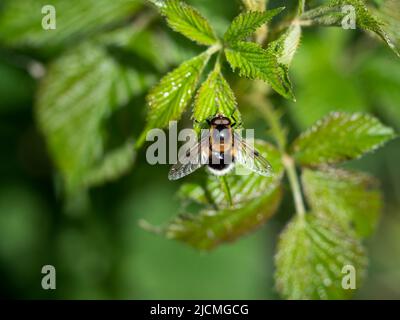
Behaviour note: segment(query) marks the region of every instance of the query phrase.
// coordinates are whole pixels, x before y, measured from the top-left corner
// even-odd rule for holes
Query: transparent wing
[[[272,176],[272,168],[270,164],[264,157],[260,155],[260,153],[247,143],[238,133],[234,132],[235,162],[240,164],[252,171],[258,174],[265,176]]]
[[[192,173],[204,165],[208,163],[209,138],[209,130],[207,133],[203,134],[199,143],[195,144],[188,152],[189,153],[189,157],[185,159],[187,163],[182,163],[178,156],[178,163],[172,166],[169,172],[168,177],[169,180],[177,180]]]

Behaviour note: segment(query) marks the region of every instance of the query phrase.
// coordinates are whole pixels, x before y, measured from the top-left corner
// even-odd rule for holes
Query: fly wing
[[[177,180],[192,173],[204,165],[208,163],[209,138],[209,132],[203,134],[199,143],[196,143],[188,152],[189,156],[184,159],[184,163],[181,158],[180,160],[178,155],[178,163],[172,166],[169,172],[168,177],[169,180]]]
[[[235,132],[234,135],[235,160],[235,162],[240,164],[252,171],[263,176],[272,176],[272,168],[270,164],[264,157],[260,155],[260,153],[247,143],[242,138],[239,134]]]

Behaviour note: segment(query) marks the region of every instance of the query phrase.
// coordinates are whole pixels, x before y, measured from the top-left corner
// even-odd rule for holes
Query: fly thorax
[[[213,151],[223,152],[231,149],[232,145],[232,134],[231,130],[232,129],[226,128],[226,126],[216,126],[216,128],[212,129],[211,137],[212,141],[211,142],[211,146]]]

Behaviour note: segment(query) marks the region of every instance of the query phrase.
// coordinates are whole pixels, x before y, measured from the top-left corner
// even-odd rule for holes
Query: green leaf
[[[40,85],[36,108],[37,119],[41,130],[45,136],[50,153],[56,166],[61,172],[67,187],[71,190],[89,184],[85,180],[86,174],[103,161],[106,156],[106,132],[103,132],[103,124],[113,111],[127,103],[131,98],[147,89],[154,82],[154,77],[149,74],[140,74],[119,64],[103,47],[89,43],[85,43],[64,54],[54,61]]]
[[[270,43],[267,49],[268,55],[276,57],[276,67],[277,73],[280,78],[285,79],[286,85],[290,90],[290,97],[295,100],[291,87],[291,83],[289,77],[289,68],[298,47],[300,42],[301,34],[301,28],[298,24],[293,24],[276,40]]]
[[[156,128],[163,128],[167,127],[170,121],[178,120],[190,102],[195,92],[199,78],[203,70],[209,59],[210,55],[206,52],[185,62],[168,74],[152,89],[147,98],[149,108],[147,129]]]
[[[273,42],[269,45],[267,50],[275,54],[277,57],[278,62],[285,71],[287,72],[295,54],[300,42],[301,34],[301,27],[297,24],[293,24],[288,28],[286,32],[281,35],[277,40]]]
[[[329,115],[317,123],[298,137],[294,142],[292,146],[292,151],[297,161],[304,165],[323,165],[337,163],[361,157],[365,153],[375,150],[386,142],[394,137],[394,133],[392,129],[383,125],[379,120],[369,115],[361,113],[355,113],[351,114],[347,113],[336,112]]]
[[[264,224],[276,211],[281,199],[281,189],[276,186],[271,186],[266,190],[262,196],[254,200],[248,202],[244,207],[228,209],[224,208],[217,211],[210,209],[206,209],[194,216],[183,216],[175,219],[164,231],[167,238],[182,241],[200,250],[211,250],[221,243],[230,242]]]
[[[229,43],[233,43],[237,41],[242,40],[253,34],[256,30],[264,24],[270,21],[275,16],[285,9],[282,7],[276,9],[265,11],[249,11],[242,13],[234,19],[224,36],[224,40]]]
[[[350,228],[354,229],[357,235],[361,237],[367,237],[375,230],[382,208],[382,196],[375,179],[366,174],[352,172],[336,169],[328,169],[317,171],[305,169],[302,175],[302,180],[305,193],[308,201],[314,213],[326,217],[330,220],[340,225],[343,229]]]
[[[195,202],[195,203],[207,205],[209,201],[206,191],[201,185],[194,183],[184,183],[186,184],[182,185],[178,192],[178,196],[181,201],[182,199],[182,202]]]
[[[281,234],[278,244],[277,254],[275,258],[276,268],[275,278],[278,291],[286,298],[291,299],[338,299],[349,298],[355,290],[345,290],[342,286],[343,277],[348,273],[342,273],[345,266],[350,265],[355,268],[356,288],[359,288],[361,282],[364,277],[367,261],[363,247],[351,232],[345,231],[330,221],[307,213],[305,217],[295,216]]]
[[[115,180],[125,173],[129,171],[134,163],[136,152],[135,153],[134,142],[129,141],[124,145],[120,147],[115,150],[108,152],[104,157],[97,165],[93,163],[93,166],[85,175],[83,184],[89,187],[92,186],[97,186],[109,181]]]
[[[343,19],[350,13],[343,9],[345,6],[352,5],[355,11],[356,25],[361,29],[375,33],[399,56],[400,56],[399,48],[397,48],[388,34],[385,30],[385,25],[378,17],[373,15],[366,4],[365,0],[332,0],[326,4],[309,11],[305,13],[301,16],[301,20],[303,20],[303,25],[313,25],[336,26],[341,26]]]
[[[312,9],[305,12],[300,16],[300,20],[303,26],[315,26],[313,25],[322,26],[341,26],[342,21],[346,14],[342,10],[342,6],[333,6],[328,3],[317,7]]]
[[[193,114],[193,118],[200,122],[200,123],[219,113],[224,115],[230,118],[235,112],[235,117],[236,121],[240,122],[240,114],[237,108],[237,104],[234,93],[225,79],[220,70],[219,66],[210,73],[206,81],[203,83],[198,92],[195,100]]]
[[[194,8],[179,0],[166,0],[161,7],[161,13],[166,16],[168,25],[175,31],[180,33],[192,40],[202,45],[210,45],[214,44],[218,41],[214,32],[206,19],[196,10]]]
[[[75,2],[72,6],[70,2],[63,0],[54,0],[46,2],[39,0],[25,0],[21,1],[9,0],[2,0],[4,7],[0,14],[0,41],[7,45],[18,46],[24,46],[52,48],[67,43],[74,43],[79,38],[91,35],[99,31],[104,27],[116,22],[121,22],[134,15],[141,6],[140,1],[136,0],[83,0]],[[56,10],[56,30],[44,30],[42,27],[42,19],[46,16],[41,12],[43,5],[53,5]]]
[[[382,27],[386,33],[390,40],[390,41],[394,46],[393,50],[400,56],[400,2],[396,0],[386,0],[375,12],[382,22]]]
[[[275,91],[276,91],[286,98],[294,99],[290,82],[286,74],[279,64],[275,55],[268,51],[261,48],[258,44],[249,42],[239,42],[226,49],[225,50],[226,57],[234,72],[237,68],[239,71],[239,75],[246,78],[263,80],[269,83]]]
[[[274,171],[274,175],[270,177],[264,177],[256,174],[236,175],[231,174],[226,177],[232,196],[233,206],[230,205],[217,177],[209,176],[204,186],[199,184],[184,185],[179,193],[180,197],[204,205],[198,214],[186,214],[174,220],[166,227],[162,229],[162,233],[168,238],[182,241],[200,250],[209,250],[221,243],[231,241],[260,226],[276,211],[281,199],[281,192],[280,183],[283,173],[283,168],[280,157],[280,153],[271,145],[257,140],[256,145],[257,150],[270,161]]]

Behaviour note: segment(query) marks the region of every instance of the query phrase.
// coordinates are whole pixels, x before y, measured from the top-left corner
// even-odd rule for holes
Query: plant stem
[[[292,191],[295,204],[296,213],[303,218],[306,212],[299,180],[296,170],[294,159],[286,153],[287,137],[287,133],[280,120],[280,115],[267,100],[265,86],[263,83],[257,83],[253,85],[252,97],[251,101],[253,106],[261,113],[270,127],[270,131],[282,156],[282,161],[286,171],[291,189]]]
[[[285,150],[286,146],[286,130],[282,127],[280,122],[279,115],[272,107],[269,103],[265,101],[265,102],[261,104],[257,104],[256,107],[263,116],[267,122],[270,126],[270,131],[275,141],[280,152],[283,154]]]
[[[305,9],[305,4],[306,0],[299,0],[298,14],[299,16],[304,13]]]
[[[281,116],[279,112],[275,110],[267,98],[267,86],[262,81],[258,81],[253,84],[253,90],[250,94],[248,100],[251,105],[259,111],[269,125],[271,134],[274,139],[275,140],[279,150],[282,154],[285,152],[287,141],[287,133],[285,128],[281,125],[280,118]]]
[[[294,200],[295,204],[296,212],[299,216],[303,218],[304,217],[306,212],[302,196],[299,179],[296,170],[294,160],[289,155],[285,154],[283,154],[283,158],[282,156],[284,166],[286,170],[293,195]]]
[[[207,54],[211,55],[210,56],[214,54],[222,49],[222,44],[218,42],[218,43],[215,44],[211,46],[206,50]]]
[[[220,51],[217,57],[216,62],[214,67],[214,71],[219,72],[221,71],[222,57],[223,52],[221,51]]]
[[[233,204],[232,198],[229,186],[225,176],[221,176],[219,177],[221,185],[221,186],[224,191],[226,197],[230,206],[231,206],[232,208]]]
[[[266,8],[269,0],[242,0],[242,1],[245,6],[247,10],[252,11],[265,11]]]

